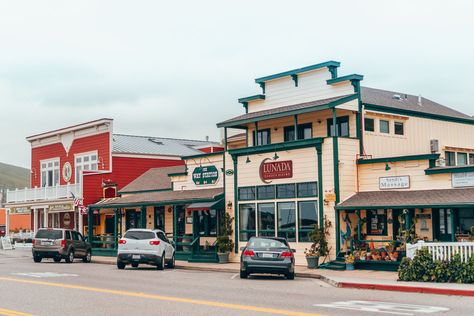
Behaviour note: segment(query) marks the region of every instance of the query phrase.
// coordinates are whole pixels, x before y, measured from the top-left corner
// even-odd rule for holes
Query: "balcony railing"
[[[50,187],[30,188],[11,190],[7,190],[7,203],[18,203],[49,200],[54,200],[58,199],[71,198],[74,196],[78,197],[82,197],[81,186],[80,182],[77,184],[59,185]]]

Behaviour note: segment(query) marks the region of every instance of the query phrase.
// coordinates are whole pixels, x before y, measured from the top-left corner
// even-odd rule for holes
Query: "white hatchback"
[[[118,269],[124,269],[127,264],[131,264],[135,269],[140,264],[148,264],[156,266],[159,270],[163,270],[165,265],[169,268],[175,268],[175,250],[173,244],[167,238],[164,232],[160,230],[140,229],[130,229],[124,234],[123,238],[118,241],[117,265]]]

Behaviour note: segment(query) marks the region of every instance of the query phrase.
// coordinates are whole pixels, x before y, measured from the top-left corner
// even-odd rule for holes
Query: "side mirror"
[[[293,253],[296,253],[296,249],[291,249],[292,254]]]
[[[90,242],[89,241],[88,237],[84,237],[84,241],[86,242]]]
[[[246,247],[240,247],[240,251],[244,251]]]

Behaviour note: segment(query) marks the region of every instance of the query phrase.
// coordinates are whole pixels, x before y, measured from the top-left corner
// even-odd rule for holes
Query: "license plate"
[[[140,260],[141,256],[139,255],[132,255],[132,260]]]
[[[44,241],[43,240],[42,245],[53,245],[53,242],[51,241]]]
[[[273,258],[273,254],[265,253],[263,253],[262,256],[264,258]]]

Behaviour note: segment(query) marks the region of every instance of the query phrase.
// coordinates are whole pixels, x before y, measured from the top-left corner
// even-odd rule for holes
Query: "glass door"
[[[435,209],[433,210],[435,225],[435,234],[436,238],[440,241],[452,241],[452,219],[451,215],[452,209]]]

